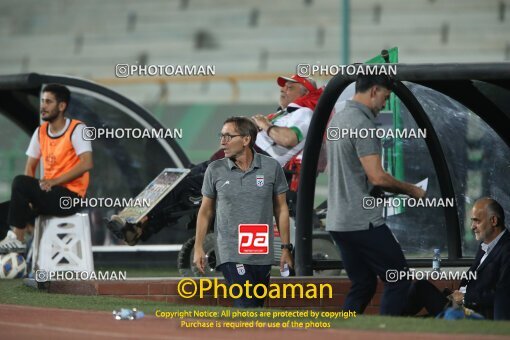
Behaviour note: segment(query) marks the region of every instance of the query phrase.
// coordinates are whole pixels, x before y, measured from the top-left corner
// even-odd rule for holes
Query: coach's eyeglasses
[[[228,143],[229,142],[235,137],[240,136],[244,136],[240,134],[235,135],[225,134],[223,134],[219,133],[218,136],[221,142],[221,140],[224,140]]]

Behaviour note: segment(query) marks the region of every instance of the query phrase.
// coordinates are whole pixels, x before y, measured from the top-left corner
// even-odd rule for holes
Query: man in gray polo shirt
[[[327,145],[328,151],[329,183],[327,227],[341,251],[343,263],[352,284],[344,303],[343,309],[363,313],[375,293],[378,275],[385,284],[380,313],[388,315],[401,315],[410,285],[409,281],[386,282],[386,270],[407,270],[407,264],[399,244],[382,219],[382,206],[364,210],[363,199],[371,196],[380,189],[390,192],[409,195],[415,198],[425,197],[425,191],[411,184],[399,181],[383,170],[380,156],[381,148],[380,141],[376,138],[353,138],[349,136],[336,140],[328,140]],[[384,106],[391,92],[391,80],[384,76],[359,76],[356,82],[356,90],[353,99],[347,102],[343,110],[334,115],[329,124],[329,128],[356,130],[376,128],[374,121],[376,116]]]
[[[282,168],[275,159],[254,152],[253,148],[257,135],[257,128],[253,121],[244,117],[233,117],[225,120],[220,136],[221,147],[225,154],[225,158],[210,163],[205,173],[202,189],[202,203],[198,214],[194,255],[194,263],[203,274],[205,266],[205,253],[203,249],[203,242],[213,217],[216,216],[215,233],[217,237],[217,264],[229,285],[236,283],[242,285],[247,281],[253,286],[260,284],[268,285],[273,255],[273,215],[275,216],[282,242],[282,254],[280,262],[281,270],[285,264],[292,266],[291,250],[292,246],[289,242],[289,213],[286,201],[286,193],[288,186]],[[262,307],[265,299],[247,298],[245,293],[233,303],[237,307]]]

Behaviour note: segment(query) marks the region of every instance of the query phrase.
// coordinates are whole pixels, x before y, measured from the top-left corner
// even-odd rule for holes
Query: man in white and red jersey
[[[57,84],[48,84],[43,89],[41,98],[40,109],[41,118],[44,122],[35,130],[26,153],[28,157],[24,175],[15,176],[12,184],[11,199],[8,204],[2,204],[2,209],[7,210],[7,222],[12,230],[2,230],[3,237],[7,231],[5,239],[0,244],[0,253],[17,252],[25,252],[24,238],[26,226],[37,216],[42,214],[47,215],[63,216],[75,213],[80,207],[66,206],[61,206],[61,198],[65,197],[74,198],[84,197],[89,183],[89,171],[93,166],[91,142],[82,138],[85,125],[78,120],[66,118],[65,113],[69,105],[70,97],[70,91],[64,86]],[[35,178],[36,170],[41,159],[43,166],[43,177],[39,180]]]
[[[277,82],[280,87],[280,106],[277,112],[268,116],[260,115],[256,115],[252,117],[260,130],[257,136],[255,147],[265,152],[274,158],[283,166],[294,156],[302,151],[314,109],[322,92],[322,89],[317,89],[316,83],[311,79],[294,75],[291,77],[278,77]]]

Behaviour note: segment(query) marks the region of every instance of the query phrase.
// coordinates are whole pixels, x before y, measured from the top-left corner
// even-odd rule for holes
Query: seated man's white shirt
[[[77,155],[79,155],[85,152],[91,152],[92,150],[91,144],[90,140],[84,140],[82,136],[83,136],[83,130],[86,126],[83,124],[78,124],[73,132],[71,138],[72,144],[75,150]],[[39,159],[41,158],[41,151],[39,141],[39,126],[35,131],[31,139],[30,143],[26,152],[26,155],[32,158]],[[68,128],[70,124],[70,119],[66,117],[66,122],[64,128],[60,131],[56,133],[52,133],[50,129],[49,134],[52,137],[58,137],[65,133]]]
[[[275,118],[272,122],[274,126],[291,128],[294,130],[298,130],[301,136],[298,136],[299,143],[292,148],[288,148],[278,145],[269,137],[265,131],[260,131],[257,136],[256,145],[262,150],[268,153],[272,157],[278,161],[282,167],[295,155],[303,150],[313,112],[312,110],[306,107],[297,108],[289,106],[287,110],[295,109],[289,113],[287,111]]]

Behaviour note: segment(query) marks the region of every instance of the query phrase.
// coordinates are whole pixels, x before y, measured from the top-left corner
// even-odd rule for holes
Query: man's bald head
[[[492,198],[485,197],[476,201],[472,209],[471,216],[472,225],[471,226],[477,240],[488,244],[499,235],[499,233],[503,231],[505,227],[504,222],[504,212],[500,204]]]
[[[475,203],[474,206],[478,206],[481,209],[485,209],[488,218],[490,219],[494,217],[496,218],[496,226],[501,228],[505,228],[505,221],[504,210],[500,204],[495,200],[489,197],[479,198]]]

